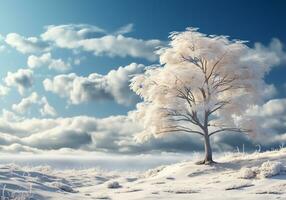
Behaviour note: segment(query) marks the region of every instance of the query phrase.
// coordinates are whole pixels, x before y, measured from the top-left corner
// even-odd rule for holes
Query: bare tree
[[[141,134],[142,139],[150,135],[160,136],[166,133],[182,132],[189,133],[193,133],[202,136],[204,140],[205,157],[201,164],[206,164],[213,163],[212,152],[210,141],[210,137],[222,132],[237,132],[246,133],[251,131],[251,127],[241,117],[242,112],[253,104],[259,96],[257,92],[264,83],[262,78],[265,72],[263,63],[259,62],[252,54],[252,50],[239,41],[230,41],[227,37],[221,36],[208,36],[198,32],[197,29],[187,29],[187,31],[180,33],[172,33],[170,46],[159,51],[162,66],[150,68],[143,74],[137,75],[132,79],[131,88],[144,99],[143,103],[139,105],[136,114],[141,120],[145,129]]]

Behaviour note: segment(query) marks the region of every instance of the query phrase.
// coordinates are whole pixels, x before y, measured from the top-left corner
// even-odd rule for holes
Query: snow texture
[[[269,200],[276,199],[286,199],[286,149],[261,153],[256,152],[251,154],[232,153],[224,156],[216,160],[219,164],[209,165],[197,165],[192,161],[186,161],[171,165],[158,167],[144,172],[125,172],[105,171],[96,169],[74,170],[55,170],[48,167],[20,167],[13,165],[4,165],[0,166],[0,200],[80,200],[102,199],[115,200],[142,200],[146,199],[155,200],[159,199],[186,200],[202,200],[213,199],[215,194],[215,199],[241,199],[248,200],[265,199]]]

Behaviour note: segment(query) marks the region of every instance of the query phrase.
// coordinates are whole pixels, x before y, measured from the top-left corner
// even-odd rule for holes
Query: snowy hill
[[[59,171],[53,170],[47,167],[29,168],[22,168],[12,165],[0,166],[0,192],[1,200],[6,200],[13,199],[18,200],[65,199],[77,200],[92,199],[112,199],[119,200],[128,199],[132,200],[153,199],[227,199],[286,199],[286,148],[276,151],[260,153],[246,154],[236,153],[227,155],[218,159],[219,163],[211,166],[201,165],[197,165],[192,162],[183,162],[167,166],[163,166],[144,172],[109,172],[95,169],[81,170],[65,170]]]

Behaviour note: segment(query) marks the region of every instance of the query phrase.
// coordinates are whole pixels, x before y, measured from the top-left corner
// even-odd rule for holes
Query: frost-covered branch
[[[227,132],[225,131],[229,132],[233,132],[246,133],[252,131],[250,130],[238,128],[223,128],[218,130],[217,130],[210,133],[209,132],[209,136],[211,136],[218,133],[223,132]]]

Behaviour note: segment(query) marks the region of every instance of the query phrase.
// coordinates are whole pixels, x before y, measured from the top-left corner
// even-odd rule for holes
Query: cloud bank
[[[92,101],[113,100],[120,104],[125,105],[130,105],[135,103],[138,98],[129,88],[129,81],[132,75],[143,72],[145,66],[141,64],[131,63],[132,64],[123,67],[119,67],[119,68],[115,70],[111,70],[108,74],[104,75],[93,73],[86,77],[76,75],[75,73],[58,75],[51,79],[45,79],[43,83],[45,90],[52,92],[60,96],[68,99],[71,104],[79,104],[85,102]]]
[[[14,152],[21,151],[34,153],[51,150],[62,150],[66,149],[115,153],[127,153],[131,154],[142,153],[149,153],[159,151],[179,152],[192,151],[199,151],[203,150],[203,141],[195,135],[191,134],[170,134],[165,137],[159,138],[151,138],[150,141],[143,143],[137,143],[134,139],[134,135],[142,130],[140,121],[134,122],[131,114],[126,115],[112,116],[105,118],[100,118],[85,116],[79,116],[66,118],[42,119],[33,118],[31,119],[20,118],[8,111],[4,111],[0,120],[0,150],[6,152]],[[240,149],[244,145],[246,150],[255,149],[256,145],[260,144],[267,148],[274,147],[278,148],[282,144],[286,142],[286,99],[276,99],[270,101],[259,107],[254,107],[246,113],[259,121],[264,124],[264,129],[269,131],[261,134],[253,140],[242,134],[224,134],[215,136],[212,140],[214,149],[219,151],[224,150],[233,151],[237,145]],[[16,109],[26,109],[26,105],[23,104]]]
[[[44,41],[51,42],[56,46],[60,48],[75,49],[91,52],[95,55],[99,56],[104,55],[112,57],[117,56],[122,57],[126,57],[128,56],[136,58],[144,58],[150,61],[154,61],[158,59],[154,52],[158,46],[162,46],[162,42],[159,40],[146,40],[129,37],[122,35],[129,32],[134,28],[132,24],[122,27],[114,34],[106,34],[104,30],[94,26],[79,24],[67,24],[69,25],[48,26],[46,31],[41,36]]]

